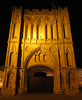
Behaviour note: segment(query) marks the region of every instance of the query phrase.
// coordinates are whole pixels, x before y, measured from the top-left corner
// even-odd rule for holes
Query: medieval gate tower
[[[24,11],[22,11],[22,7],[18,8],[14,7],[12,13],[10,28],[8,43],[7,49],[5,66],[4,73],[4,81],[3,85],[2,94],[9,95],[22,94],[27,93],[32,91],[33,92],[37,91],[38,92],[48,92],[52,91],[54,94],[58,94],[62,93],[67,94],[75,94],[79,92],[78,87],[77,74],[75,61],[73,45],[72,37],[71,33],[69,17],[68,10],[67,8],[63,8],[53,9],[50,11],[47,9],[43,9],[39,11],[39,9],[32,9],[31,11],[28,9],[24,9]]]

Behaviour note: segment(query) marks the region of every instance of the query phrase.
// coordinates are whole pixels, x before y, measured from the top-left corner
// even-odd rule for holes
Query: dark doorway
[[[33,76],[29,76],[29,86],[28,84],[29,88],[28,86],[29,93],[52,93],[53,91],[53,76],[46,76],[46,73],[42,72],[38,72],[33,74],[35,75]]]
[[[33,74],[35,75],[33,76],[43,76],[41,77],[46,76],[46,73],[42,72],[37,72]]]

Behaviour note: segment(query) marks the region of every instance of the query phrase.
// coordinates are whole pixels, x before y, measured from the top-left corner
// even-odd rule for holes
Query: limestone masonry
[[[62,94],[60,93],[69,94],[76,94],[79,92],[78,88],[77,71],[75,61],[73,45],[69,17],[68,10],[67,8],[63,8],[53,9],[50,11],[47,9],[42,9],[40,12],[39,9],[32,9],[32,12],[28,9],[24,9],[24,11],[22,11],[22,7],[18,8],[14,7],[12,13],[11,21],[10,26],[9,36],[7,49],[5,66],[4,73],[4,80],[3,85],[2,94],[7,95],[23,94],[28,93],[32,91],[35,92],[36,89],[39,92],[48,92],[52,91],[55,94]],[[41,73],[42,77],[39,76]]]

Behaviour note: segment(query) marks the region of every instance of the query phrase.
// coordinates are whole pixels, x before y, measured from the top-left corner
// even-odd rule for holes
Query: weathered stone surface
[[[8,42],[7,52],[6,57],[5,67],[4,74],[4,80],[2,92],[3,94],[8,95],[23,94],[28,92],[28,83],[29,77],[30,75],[34,76],[34,73],[37,72],[42,72],[46,73],[47,76],[53,76],[53,85],[54,83],[53,92],[56,94],[62,94],[60,93],[69,94],[75,94],[79,92],[78,89],[78,85],[76,67],[74,54],[72,38],[71,34],[69,17],[68,13],[68,9],[66,7],[65,9],[59,8],[55,10],[47,11],[49,10],[41,10],[43,11],[35,10],[30,11],[27,9],[28,10],[24,10],[24,16],[22,19],[22,8],[14,8],[12,12],[12,16],[11,20],[9,37]],[[30,71],[31,70],[33,67],[35,69]],[[24,23],[21,22],[25,21],[24,22]]]

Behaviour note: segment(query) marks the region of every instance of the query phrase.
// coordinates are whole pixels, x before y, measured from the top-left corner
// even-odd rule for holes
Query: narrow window
[[[7,89],[9,85],[9,78],[11,74],[12,73],[10,73],[7,78]]]
[[[62,90],[62,76],[60,74],[60,86]]]
[[[15,28],[16,24],[14,24],[13,29],[13,33],[12,38],[14,38],[15,32]]]
[[[27,31],[28,33],[28,25],[26,25],[25,28],[25,40],[27,37],[27,33],[28,35]]]
[[[56,18],[56,24],[57,36],[58,40],[59,39],[58,28],[58,22]]]
[[[13,77],[14,76],[10,73],[7,78],[7,88],[12,88],[12,85],[13,81],[12,83]]]
[[[33,25],[31,25],[31,39],[33,39]]]
[[[63,27],[64,39],[65,37],[65,27],[63,22]]]
[[[60,56],[60,52],[58,48],[58,52],[59,60],[59,67],[61,67]]]
[[[68,51],[66,54],[67,66],[69,66],[68,57]]]
[[[9,65],[10,67],[11,65],[11,63],[13,52],[10,54]]]
[[[41,61],[40,57],[41,53],[39,53],[39,63]]]
[[[43,55],[40,51],[39,56],[39,62],[42,62],[43,60]]]
[[[37,62],[37,55],[35,55],[35,62]]]
[[[53,25],[51,25],[51,39],[53,39]]]
[[[69,89],[70,87],[70,71],[68,74],[68,79]]]
[[[47,24],[45,27],[45,39],[47,39]]]
[[[45,59],[45,55],[43,55],[43,61],[46,62]]]
[[[37,25],[37,40],[39,36],[39,25]]]
[[[64,20],[64,15],[63,18],[63,27],[64,39],[65,37],[65,26],[64,23],[65,25]]]

